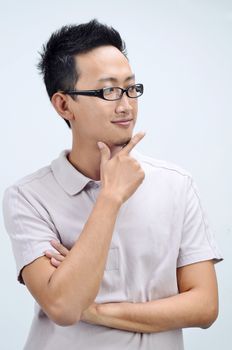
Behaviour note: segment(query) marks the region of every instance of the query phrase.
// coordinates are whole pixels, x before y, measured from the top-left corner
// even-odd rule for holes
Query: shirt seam
[[[142,159],[142,162],[145,163],[149,164],[150,165],[155,168],[159,168],[175,172],[182,176],[190,178],[192,177],[191,175],[183,172],[177,169],[169,167],[169,166],[154,164],[150,161],[146,159]]]
[[[19,188],[21,188],[30,183],[37,180],[41,179],[46,176],[50,173],[52,173],[52,171],[50,167],[45,174],[38,175],[29,180],[29,179],[22,182],[23,183],[17,182],[15,185]]]
[[[193,181],[191,181],[191,187],[198,200],[199,205],[200,209],[203,222],[205,230],[207,240],[209,245],[214,252],[214,247],[213,247],[211,242],[210,239],[208,230],[208,226],[206,224],[204,213],[203,206],[202,208],[201,200],[196,190],[193,185]]]

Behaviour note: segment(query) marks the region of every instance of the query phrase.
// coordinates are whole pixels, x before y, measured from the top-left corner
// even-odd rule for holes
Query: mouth
[[[134,119],[124,119],[120,120],[112,121],[113,124],[120,126],[128,127],[132,124],[133,120]]]

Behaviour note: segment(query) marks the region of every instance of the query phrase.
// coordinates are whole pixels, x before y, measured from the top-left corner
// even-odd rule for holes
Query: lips
[[[125,128],[129,128],[131,126],[133,119],[123,119],[121,120],[114,121],[112,122],[115,126]]]
[[[134,119],[122,119],[120,120],[112,121],[112,123],[119,124],[127,124],[133,120]]]

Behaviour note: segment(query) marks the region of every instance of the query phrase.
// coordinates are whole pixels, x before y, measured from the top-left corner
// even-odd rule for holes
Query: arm
[[[114,156],[110,160],[110,151],[106,145],[102,144],[101,155],[101,166],[100,168],[102,187],[100,194],[79,238],[71,250],[67,253],[65,261],[57,268],[51,265],[49,259],[45,256],[37,259],[23,269],[22,276],[25,283],[31,293],[47,314],[54,322],[63,325],[69,325],[73,324],[79,320],[83,311],[93,302],[98,292],[103,275],[106,261],[116,218],[121,205],[132,195],[143,180],[144,174],[137,161],[130,157],[129,153],[134,146],[143,138],[144,134],[137,134],[131,139],[130,143]]]
[[[68,325],[74,323],[78,320],[83,309],[86,309],[93,301],[98,291],[100,282],[102,277],[113,230],[119,207],[116,201],[103,195],[100,195],[92,212],[78,240],[67,255],[65,260],[57,269],[51,266],[47,257],[41,257],[25,267],[22,272],[22,276],[25,283],[31,293],[47,314],[53,321],[61,325]]]
[[[218,311],[218,301],[216,276],[213,261],[205,261],[181,267],[177,271],[177,278],[180,294],[163,299],[142,303],[112,303],[98,304],[94,303],[82,313],[81,319],[86,322],[133,332],[149,333],[189,327],[196,327],[207,328],[214,322],[217,317]],[[59,266],[64,259],[67,251],[63,246],[54,241],[52,244],[60,253],[60,255],[49,252],[45,254],[51,259],[51,263],[55,266]]]
[[[218,298],[216,277],[212,261],[206,261],[182,267],[177,270],[177,276],[180,294],[163,299],[142,303],[121,303],[95,304],[88,310],[83,313],[82,319],[88,322],[128,331],[146,333],[159,332],[188,327],[196,327],[207,328],[214,322],[217,317],[218,311]]]

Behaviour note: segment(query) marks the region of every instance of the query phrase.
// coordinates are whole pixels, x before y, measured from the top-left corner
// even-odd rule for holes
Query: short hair
[[[74,56],[82,53],[86,53],[95,48],[106,45],[111,45],[115,47],[119,50],[126,56],[126,46],[119,33],[113,28],[103,24],[94,19],[86,23],[75,25],[65,25],[53,33],[52,34],[46,44],[44,44],[40,53],[40,59],[37,66],[43,78],[50,100],[55,92],[65,90],[74,89],[79,77]],[[70,122],[64,119],[67,124],[71,128]]]

